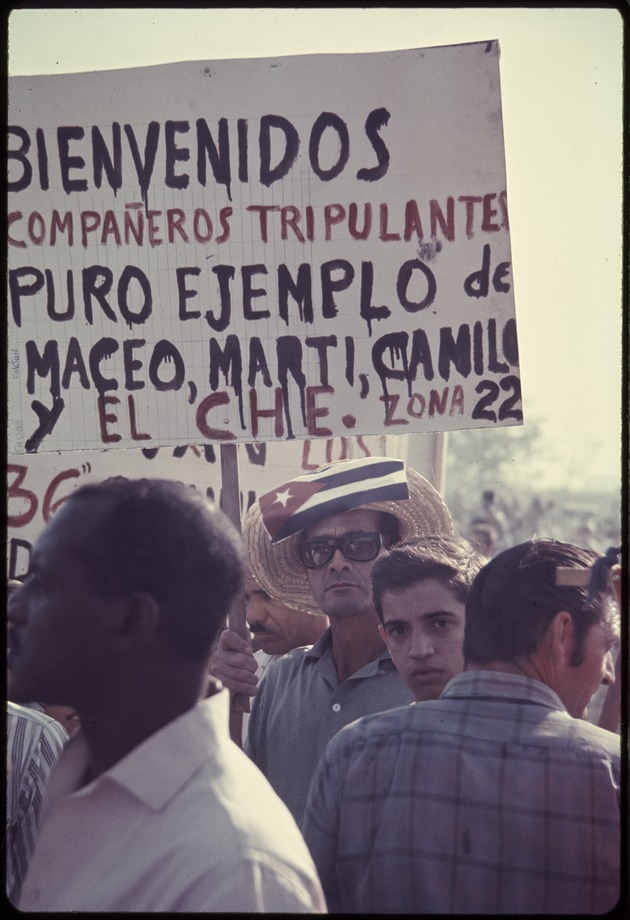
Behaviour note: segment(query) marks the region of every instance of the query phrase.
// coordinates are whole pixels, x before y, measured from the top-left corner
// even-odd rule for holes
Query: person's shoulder
[[[64,727],[57,720],[43,712],[35,709],[8,701],[7,704],[7,717],[9,721],[23,722],[42,729],[50,729],[55,733],[62,732],[66,735]]]
[[[281,655],[275,656],[269,661],[265,671],[265,678],[275,675],[279,676],[299,669],[303,664],[308,654],[313,647],[309,645],[295,648]]]
[[[16,741],[20,737],[26,739],[26,743],[30,750],[34,746],[47,746],[54,751],[60,751],[65,745],[68,740],[69,736],[65,728],[53,717],[34,709],[7,701],[7,726],[9,738]]]
[[[413,704],[407,704],[379,712],[365,715],[343,727],[334,735],[328,745],[328,751],[334,754],[354,748],[363,748],[371,744],[379,744],[384,742],[388,744],[395,743],[400,739],[401,735],[409,725],[412,718]]]
[[[621,740],[619,735],[585,720],[577,718],[571,718],[571,740],[575,748],[586,754],[592,753],[597,756],[601,753],[616,761],[621,757]]]

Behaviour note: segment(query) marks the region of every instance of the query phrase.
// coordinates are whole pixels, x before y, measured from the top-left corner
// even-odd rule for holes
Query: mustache
[[[265,627],[259,624],[253,624],[248,626],[251,633],[256,634],[261,633],[265,633],[270,632]]]

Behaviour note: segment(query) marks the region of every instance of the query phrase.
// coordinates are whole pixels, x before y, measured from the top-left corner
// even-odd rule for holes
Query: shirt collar
[[[319,659],[328,651],[332,651],[332,636],[330,627],[327,627],[326,629],[313,645],[305,654],[305,658]]]
[[[327,657],[332,657],[332,635],[331,628],[328,627],[310,649],[305,653],[305,657],[314,660],[318,660]],[[373,673],[378,673],[380,669],[380,665],[385,662],[389,662],[393,668],[394,666],[390,654],[383,642],[383,652],[375,659],[363,667],[357,674],[362,677],[368,676]]]
[[[535,703],[554,709],[566,712],[566,708],[557,693],[546,684],[536,679],[522,675],[505,672],[477,670],[464,671],[450,680],[442,692],[440,697],[444,699],[482,697],[495,698],[526,703]]]
[[[101,785],[111,781],[128,790],[130,794],[152,809],[160,809],[183,786],[197,769],[212,756],[212,752],[229,737],[229,691],[223,688],[212,696],[202,701],[149,737],[108,770],[86,785],[81,786],[89,761],[89,753],[86,739],[80,730],[68,743],[62,754],[49,784],[52,788],[50,798],[56,801],[67,794],[89,795]],[[160,762],[159,774],[147,770],[146,763]]]
[[[228,737],[229,713],[229,692],[223,689],[211,697],[200,702],[190,710],[169,723],[154,735],[147,739],[108,772],[109,776],[151,807],[159,810],[187,781],[190,777],[212,754],[220,743]],[[146,763],[159,756],[160,766],[160,779],[155,785],[147,786],[147,776]]]

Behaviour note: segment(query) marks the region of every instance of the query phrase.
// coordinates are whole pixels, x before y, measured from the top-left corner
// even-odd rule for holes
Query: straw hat
[[[357,508],[385,512],[395,517],[399,524],[401,541],[428,534],[453,534],[453,526],[447,507],[431,483],[401,461],[380,457],[372,457],[359,460],[339,461],[320,468],[313,473],[295,479],[260,497],[250,508],[243,523],[243,533],[251,568],[256,579],[268,594],[297,609],[319,612],[308,582],[307,570],[299,558],[297,549],[303,530],[327,517]]]

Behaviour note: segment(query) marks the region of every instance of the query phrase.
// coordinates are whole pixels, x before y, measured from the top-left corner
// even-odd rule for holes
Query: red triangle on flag
[[[259,502],[264,526],[273,540],[293,514],[297,512],[310,497],[326,486],[326,481],[314,482],[305,482],[293,481],[279,487],[273,491],[260,497]]]

